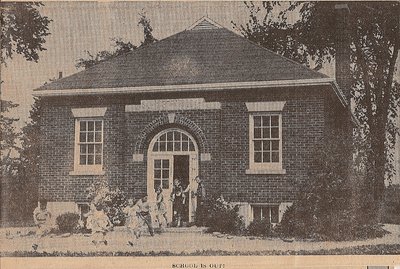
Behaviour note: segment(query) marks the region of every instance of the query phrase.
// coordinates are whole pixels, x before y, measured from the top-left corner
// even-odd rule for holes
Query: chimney
[[[336,43],[335,72],[336,80],[346,99],[349,105],[351,101],[351,93],[352,79],[350,71],[350,40],[349,17],[350,11],[347,4],[335,4],[336,24]]]
[[[58,79],[61,79],[63,76],[63,72],[61,71],[60,70]]]

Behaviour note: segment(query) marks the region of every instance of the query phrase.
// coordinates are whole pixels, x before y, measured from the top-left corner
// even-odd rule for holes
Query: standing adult
[[[206,215],[204,204],[205,200],[206,192],[203,181],[199,176],[196,176],[195,180],[197,184],[197,189],[193,192],[192,196],[196,196],[197,200],[196,216],[195,220],[197,225],[202,226],[206,223],[204,223]]]

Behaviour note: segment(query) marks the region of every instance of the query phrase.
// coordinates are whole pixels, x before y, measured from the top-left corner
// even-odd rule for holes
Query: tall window
[[[102,165],[103,161],[103,121],[98,119],[76,119],[76,130],[77,134],[76,141],[76,158],[75,162],[78,170],[89,169],[101,170]]]
[[[250,115],[250,169],[282,169],[282,158],[281,115],[279,114],[270,113],[266,114]]]

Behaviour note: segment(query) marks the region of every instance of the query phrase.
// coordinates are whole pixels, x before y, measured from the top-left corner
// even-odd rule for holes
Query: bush
[[[371,201],[366,179],[363,170],[350,169],[349,164],[350,161],[342,156],[344,152],[348,152],[346,145],[338,142],[323,148],[316,150],[313,156],[308,179],[301,185],[297,200],[284,214],[279,227],[282,236],[286,236],[302,238],[310,238],[320,240],[333,240],[337,241],[370,238],[384,235],[381,228],[377,227],[377,220],[375,216],[376,206]]]
[[[127,200],[125,194],[118,188],[111,188],[106,180],[101,180],[93,183],[88,189],[88,197],[95,206],[101,205],[104,211],[107,215],[113,225],[118,226],[124,225],[125,219],[125,215],[123,211],[127,204]]]
[[[272,225],[268,219],[265,218],[261,220],[255,220],[249,224],[249,225],[247,228],[247,234],[253,236],[263,236],[261,237],[271,236],[273,233],[273,229]]]
[[[64,233],[71,233],[75,231],[78,227],[80,217],[79,214],[75,213],[68,212],[60,215],[56,218],[56,223],[58,227],[59,232]]]
[[[400,185],[391,185],[386,188],[383,208],[382,221],[383,223],[400,224]]]
[[[239,210],[238,206],[234,206],[223,199],[223,196],[218,198],[210,198],[204,201],[203,215],[203,221],[209,229],[210,232],[218,232],[230,234],[241,234],[244,230],[244,223],[243,218],[239,216],[238,212]]]

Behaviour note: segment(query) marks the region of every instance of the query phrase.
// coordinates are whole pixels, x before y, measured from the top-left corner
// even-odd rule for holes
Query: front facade
[[[348,117],[346,101],[333,80],[264,49],[222,28],[208,19],[204,18],[187,30],[123,56],[39,88],[35,94],[42,97],[41,133],[40,196],[48,199],[52,212],[79,211],[87,202],[87,189],[95,180],[106,179],[112,186],[117,186],[130,197],[137,199],[146,194],[154,201],[156,187],[162,186],[165,198],[170,195],[174,178],[179,178],[193,189],[197,187],[194,178],[199,175],[203,180],[207,195],[222,195],[225,199],[238,204],[247,224],[254,219],[267,217],[274,223],[279,222],[285,209],[295,200],[300,184],[305,181],[312,166],[312,152],[328,141],[328,132],[343,132]],[[196,210],[196,197],[190,197],[187,218],[193,222]],[[167,201],[169,220],[172,216],[172,205]]]

